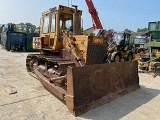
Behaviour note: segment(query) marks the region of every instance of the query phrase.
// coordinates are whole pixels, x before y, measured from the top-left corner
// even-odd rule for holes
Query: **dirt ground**
[[[139,73],[140,83],[141,88],[133,92],[115,100],[109,103],[99,107],[79,116],[80,117],[75,117],[70,113],[65,105],[54,96],[47,91],[47,90],[43,88],[39,81],[29,75],[26,70],[25,65],[25,60],[28,53],[16,52],[9,52],[5,50],[0,46],[0,120],[120,120],[118,119],[127,120],[152,120],[160,120],[160,76],[155,77],[157,78],[152,78],[152,76],[143,73]]]

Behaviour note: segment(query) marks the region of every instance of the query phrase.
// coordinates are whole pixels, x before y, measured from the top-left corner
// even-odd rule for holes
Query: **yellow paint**
[[[156,54],[157,57],[160,57],[160,51],[157,51]]]

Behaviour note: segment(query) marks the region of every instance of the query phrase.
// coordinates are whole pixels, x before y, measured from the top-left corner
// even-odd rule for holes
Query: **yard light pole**
[[[71,1],[69,0],[68,1],[68,7],[69,7],[71,3],[71,7],[72,5],[72,0]]]
[[[69,0],[68,1],[68,8],[69,6]]]

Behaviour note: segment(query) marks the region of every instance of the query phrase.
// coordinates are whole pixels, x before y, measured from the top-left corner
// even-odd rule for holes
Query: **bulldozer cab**
[[[40,37],[34,40],[32,41],[34,41],[33,45],[34,49],[38,49],[54,51],[59,51],[63,46],[63,35],[62,31],[65,30],[69,30],[72,34],[73,28],[73,16],[74,8],[70,8],[65,6],[59,5],[59,6],[52,8],[51,8],[47,11],[43,12],[42,15],[40,25]],[[38,42],[37,45],[39,42],[39,46],[37,46],[36,47],[35,42]],[[80,13],[82,12],[80,11],[79,11]]]

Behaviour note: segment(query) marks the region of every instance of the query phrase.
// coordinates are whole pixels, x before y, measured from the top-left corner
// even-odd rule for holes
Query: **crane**
[[[90,13],[93,20],[93,27],[95,31],[95,29],[98,30],[97,35],[98,36],[102,34],[105,36],[110,37],[108,38],[112,38],[114,34],[112,31],[108,30],[108,31],[104,29],[103,28],[102,24],[99,18],[98,13],[96,10],[96,9],[92,1],[93,0],[85,0],[86,4],[87,4],[89,13]]]
[[[89,10],[88,10],[92,17],[94,24],[93,22],[93,27],[96,29],[103,29],[103,27],[100,20],[98,16],[98,12],[96,10],[96,8],[95,8],[93,3],[92,0],[85,0]]]

